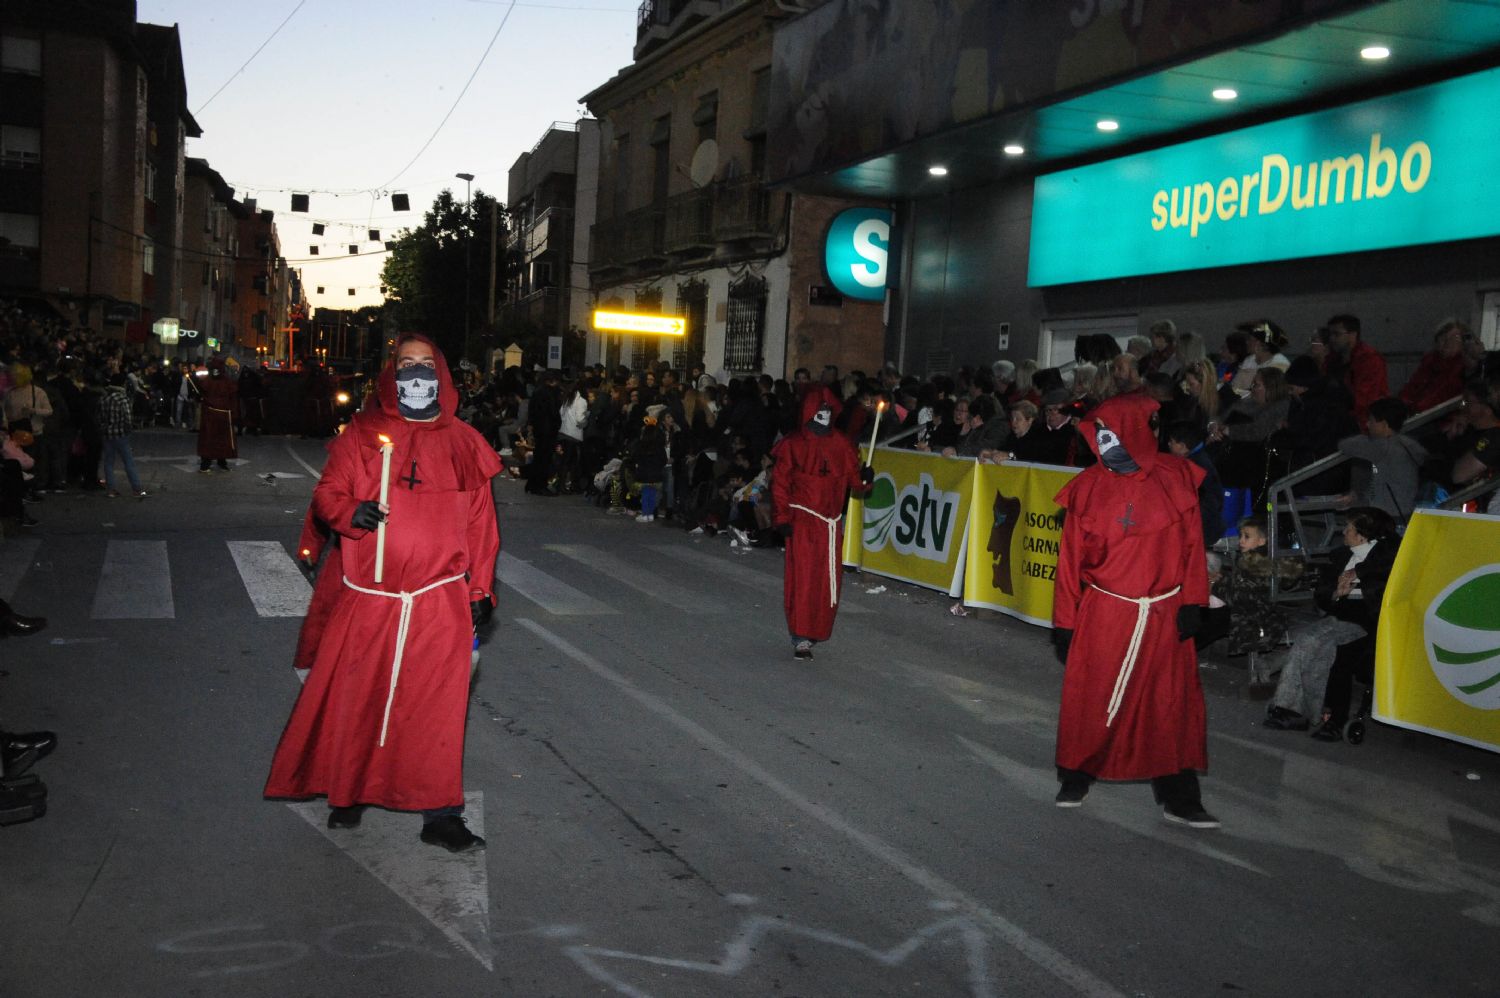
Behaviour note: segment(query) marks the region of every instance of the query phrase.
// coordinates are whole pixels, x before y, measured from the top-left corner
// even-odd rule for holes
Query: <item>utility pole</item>
[[[490,250],[489,289],[487,303],[487,323],[492,328],[495,321],[496,293],[497,259],[498,221],[498,198],[492,201],[491,221]]]
[[[472,182],[474,175],[470,173],[457,173],[455,178],[466,180],[466,199],[464,216],[465,234],[465,285],[464,308],[464,333],[462,359],[467,359],[470,337],[471,313],[471,293],[472,219]]]

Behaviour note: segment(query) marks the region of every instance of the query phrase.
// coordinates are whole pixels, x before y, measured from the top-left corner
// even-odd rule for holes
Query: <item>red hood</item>
[[[428,346],[432,351],[439,384],[439,398],[440,414],[434,422],[440,425],[448,422],[455,418],[458,406],[458,394],[442,352],[431,338],[419,333],[404,333],[399,336],[391,360],[380,373],[376,395],[380,408],[386,415],[398,419],[402,418],[397,403],[395,383],[395,359],[402,345],[411,341],[418,341]]]
[[[804,426],[811,421],[819,409],[826,403],[831,408],[836,421],[842,411],[842,404],[829,388],[823,385],[818,385],[804,394],[800,402],[801,424]]]
[[[1096,457],[1099,456],[1096,420],[1102,422],[1116,434],[1137,465],[1146,470],[1158,457],[1157,435],[1151,426],[1151,417],[1159,410],[1159,403],[1142,394],[1128,393],[1110,398],[1088,413],[1079,430]]]

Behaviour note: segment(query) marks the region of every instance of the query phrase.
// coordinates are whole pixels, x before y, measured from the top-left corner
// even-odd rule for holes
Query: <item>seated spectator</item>
[[[1417,368],[1397,397],[1416,413],[1425,411],[1461,394],[1464,382],[1465,352],[1466,339],[1472,336],[1465,324],[1455,319],[1446,319],[1434,334],[1433,348],[1424,354]]]
[[[1270,366],[1256,371],[1249,397],[1236,400],[1222,415],[1208,426],[1207,438],[1215,461],[1221,468],[1226,485],[1235,488],[1257,488],[1263,484],[1266,471],[1266,444],[1270,437],[1285,424],[1291,405],[1291,396],[1282,371]]]
[[[1468,412],[1469,431],[1465,436],[1469,446],[1460,451],[1452,467],[1452,480],[1455,486],[1462,487],[1485,478],[1495,478],[1500,468],[1500,419],[1496,416],[1500,407],[1500,379],[1490,383],[1474,383],[1465,390],[1465,407]],[[1489,514],[1500,514],[1500,488],[1490,495],[1486,510]],[[1481,386],[1485,389],[1481,396]]]
[[[1426,450],[1415,440],[1400,433],[1407,417],[1407,405],[1398,399],[1388,398],[1378,400],[1370,405],[1366,433],[1343,438],[1338,445],[1338,451],[1355,459],[1351,474],[1351,491],[1342,497],[1342,506],[1379,507],[1399,523],[1408,519],[1415,505],[1420,487],[1420,469],[1427,456]]]
[[[1283,329],[1267,318],[1243,326],[1251,353],[1241,365],[1240,375],[1244,378],[1244,386],[1253,389],[1253,375],[1263,368],[1273,368],[1285,372],[1291,363],[1283,352],[1289,344],[1289,338]],[[1234,387],[1238,390],[1242,386],[1237,383]]]
[[[1231,617],[1228,653],[1232,656],[1270,653],[1287,634],[1288,618],[1285,609],[1271,600],[1271,582],[1274,577],[1283,591],[1296,585],[1305,570],[1301,558],[1290,556],[1274,557],[1269,549],[1267,523],[1261,517],[1248,517],[1239,523],[1237,540],[1238,554],[1224,597],[1230,608]],[[1252,668],[1251,683],[1265,682],[1270,678]]]
[[[980,455],[979,460],[994,463],[1000,463],[1011,460],[1024,461],[1036,461],[1037,443],[1041,435],[1032,436],[1038,413],[1037,407],[1027,400],[1020,400],[1011,408],[1008,419],[1010,432],[1003,449],[996,449]]]
[[[1133,352],[1127,352],[1119,355],[1111,361],[1109,371],[1114,395],[1143,391],[1144,386],[1139,368],[1139,360]]]
[[[1317,721],[1315,736],[1323,740],[1339,740],[1341,724],[1335,727],[1322,711],[1329,674],[1339,648],[1375,633],[1382,599],[1399,543],[1394,520],[1381,509],[1354,511],[1343,530],[1347,551],[1335,556],[1334,566],[1342,566],[1337,575],[1320,586],[1314,598],[1327,615],[1314,623],[1296,628],[1291,635],[1292,647],[1283,668],[1263,725],[1278,730],[1306,731]]]
[[[1180,372],[1181,364],[1177,357],[1176,348],[1177,333],[1175,324],[1170,320],[1161,320],[1152,324],[1149,330],[1151,349],[1142,362],[1142,374],[1147,375],[1160,373],[1169,376],[1174,376]]]
[[[1248,326],[1243,325],[1226,335],[1225,341],[1220,351],[1216,374],[1221,384],[1228,386],[1237,397],[1248,395],[1255,368],[1254,362],[1250,358],[1249,338],[1245,331]]]
[[[1358,431],[1351,409],[1349,397],[1341,385],[1322,376],[1312,358],[1303,356],[1294,360],[1285,377],[1292,397],[1284,427],[1273,434],[1268,443],[1280,456],[1279,470],[1289,470],[1303,467],[1335,451],[1340,440]],[[1336,494],[1347,489],[1347,469],[1335,468],[1302,484],[1297,491],[1301,495]]]
[[[1201,358],[1186,365],[1182,377],[1182,391],[1191,404],[1191,412],[1185,418],[1193,419],[1205,428],[1219,420],[1221,411],[1226,410],[1235,398],[1232,391],[1218,382],[1214,366],[1210,361]]]
[[[998,418],[997,407],[993,398],[987,395],[980,395],[968,402],[968,422],[961,427],[959,439],[953,447],[945,447],[941,452],[944,457],[978,457],[982,452],[992,450],[1004,441],[1009,431],[1008,423]]]
[[[1223,517],[1224,492],[1220,477],[1213,461],[1206,451],[1203,431],[1194,421],[1182,420],[1171,424],[1167,431],[1168,452],[1197,464],[1206,474],[1198,489],[1199,501],[1205,548],[1211,548],[1223,535],[1226,527]]]
[[[1331,380],[1341,383],[1347,390],[1353,402],[1353,414],[1361,430],[1365,428],[1368,410],[1371,402],[1389,395],[1386,361],[1382,355],[1363,341],[1358,318],[1352,315],[1338,315],[1330,319],[1327,324],[1329,353],[1327,373]]]

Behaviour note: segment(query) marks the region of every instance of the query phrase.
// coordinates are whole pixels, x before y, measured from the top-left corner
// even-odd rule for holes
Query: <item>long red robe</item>
[[[841,588],[843,524],[841,519],[851,490],[858,494],[867,491],[860,478],[858,454],[849,439],[835,430],[819,436],[805,426],[825,401],[838,411],[838,402],[828,390],[821,387],[804,394],[801,405],[802,428],[782,439],[772,450],[774,465],[771,481],[776,525],[792,524],[793,530],[785,545],[784,608],[790,635],[823,642],[831,635]]]
[[[200,425],[197,443],[197,453],[200,458],[210,460],[226,460],[238,456],[236,434],[237,429],[238,395],[236,384],[224,374],[222,362],[211,362],[210,371],[214,371],[217,363],[218,373],[195,379],[194,383],[201,395]]]
[[[1207,768],[1205,709],[1193,641],[1179,641],[1176,622],[1178,607],[1208,602],[1208,579],[1196,494],[1204,472],[1191,462],[1159,452],[1148,420],[1158,404],[1139,394],[1109,399],[1091,414],[1080,429],[1097,454],[1096,418],[1115,431],[1142,470],[1124,475],[1109,470],[1101,463],[1084,470],[1059,492],[1056,500],[1066,511],[1055,587],[1054,626],[1075,631],[1065,669],[1057,742],[1057,765],[1105,779],[1132,780]],[[1133,668],[1128,668],[1129,648],[1141,614],[1136,599],[1166,596],[1148,607]]]
[[[476,431],[456,419],[457,395],[442,356],[434,346],[442,415],[433,422],[411,422],[398,415],[392,367],[380,375],[380,407],[363,410],[333,443],[313,499],[312,514],[338,532],[341,576],[362,589],[393,594],[373,595],[340,585],[317,641],[310,672],[278,746],[265,789],[266,796],[300,798],[325,794],[333,807],[364,803],[404,810],[426,810],[462,804],[462,758],[472,635],[469,602],[492,594],[494,564],[500,545],[489,479],[500,470],[497,457]],[[382,460],[377,433],[394,441],[383,583],[373,582],[377,532],[353,528],[350,521],[360,501],[378,498]],[[391,683],[403,607],[402,592],[410,594],[410,616],[399,676]]]

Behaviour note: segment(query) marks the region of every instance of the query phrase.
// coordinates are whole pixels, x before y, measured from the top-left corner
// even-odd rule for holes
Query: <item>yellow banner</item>
[[[957,595],[962,584],[964,543],[967,533],[975,462],[914,451],[876,448],[873,464],[876,479],[870,496],[863,502],[852,498],[848,510],[844,555],[846,564],[860,566],[864,571]]]
[[[1063,523],[1053,497],[1078,470],[1019,463],[977,466],[970,518],[963,603],[1005,613],[1035,624],[1051,627],[1055,573]]]
[[[1500,517],[1418,510],[1407,528],[1384,598],[1377,635],[1374,716],[1382,721],[1500,752]]]

